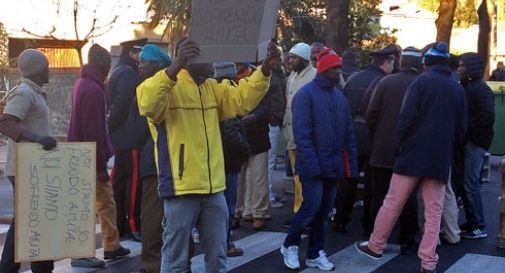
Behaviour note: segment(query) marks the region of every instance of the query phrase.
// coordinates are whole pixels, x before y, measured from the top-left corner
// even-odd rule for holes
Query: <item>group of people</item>
[[[300,269],[299,247],[303,233],[309,230],[309,244],[305,266],[331,271],[336,267],[327,258],[324,248],[330,218],[334,218],[333,227],[344,233],[357,198],[358,184],[364,184],[362,227],[368,241],[355,243],[357,251],[374,259],[381,259],[390,235],[397,221],[401,224],[399,240],[402,254],[413,254],[417,248],[422,272],[435,272],[438,259],[436,248],[440,238],[451,244],[457,244],[461,237],[471,239],[487,237],[480,190],[480,172],[493,136],[494,110],[493,93],[484,81],[484,62],[478,53],[450,56],[446,42],[434,43],[421,50],[390,45],[372,53],[370,64],[362,71],[358,65],[360,50],[349,48],[341,55],[320,43],[297,43],[285,55],[275,43],[269,44],[267,58],[260,64],[222,62],[211,64],[190,63],[200,52],[198,45],[188,39],[182,39],[176,46],[174,59],[159,47],[143,39],[123,42],[120,60],[111,70],[111,53],[97,44],[93,45],[72,93],[72,110],[68,134],[68,141],[97,142],[96,208],[100,221],[105,260],[128,256],[131,252],[120,245],[120,237],[142,241],[142,273],[174,273],[191,272],[190,259],[195,252],[192,238],[197,234],[203,245],[206,272],[226,272],[226,258],[243,255],[245,250],[233,245],[231,230],[240,227],[243,221],[250,221],[254,230],[264,229],[270,217],[269,208],[283,207],[283,198],[272,190],[273,174],[281,131],[286,141],[286,154],[293,180],[285,186],[294,193],[293,214],[285,240],[280,249],[285,267]],[[36,142],[49,151],[58,145],[51,135],[46,92],[41,87],[49,81],[48,60],[41,51],[26,49],[17,60],[23,82],[8,94],[6,107],[0,119],[0,132],[10,138],[6,174],[14,186],[15,180],[14,142]],[[14,262],[14,223],[8,232],[0,266],[0,273],[17,273],[20,265]],[[103,267],[105,262],[95,257],[71,260],[72,267]],[[52,273],[54,261],[32,262],[33,273]],[[467,222],[459,228],[457,197],[462,199]],[[109,174],[107,162],[114,154],[114,167]],[[417,237],[418,230],[423,234],[419,244]]]

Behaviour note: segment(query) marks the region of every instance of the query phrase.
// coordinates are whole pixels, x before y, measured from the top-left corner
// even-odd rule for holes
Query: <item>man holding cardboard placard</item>
[[[3,113],[0,117],[0,133],[9,137],[8,152],[5,173],[14,187],[15,181],[15,162],[14,143],[19,142],[32,142],[41,144],[45,150],[51,150],[56,147],[57,143],[55,139],[50,136],[49,109],[47,102],[47,93],[40,87],[49,82],[48,60],[42,52],[32,49],[27,49],[21,53],[18,59],[18,68],[23,77],[20,85],[13,89],[7,96],[7,103]],[[0,263],[0,273],[17,273],[20,267],[20,263],[15,263],[14,258],[14,218],[7,234],[5,245]],[[41,262],[34,262],[30,265],[33,273],[50,273],[53,269],[53,261],[45,261]]]
[[[219,128],[219,121],[248,113],[256,106],[268,91],[270,79],[270,69],[273,62],[281,60],[275,44],[270,45],[268,55],[262,66],[248,78],[240,81],[238,86],[233,86],[228,82],[217,83],[214,79],[209,79],[210,64],[188,64],[189,60],[200,55],[200,48],[192,41],[184,39],[176,47],[177,55],[172,65],[143,82],[137,89],[137,95],[140,114],[147,117],[157,152],[155,153],[160,185],[160,195],[164,202],[165,228],[164,226],[161,272],[180,273],[185,272],[188,260],[188,241],[192,228],[196,225],[200,233],[200,237],[205,247],[206,272],[221,273],[226,272],[226,261],[228,210],[223,192],[225,188],[225,174],[221,138]]]

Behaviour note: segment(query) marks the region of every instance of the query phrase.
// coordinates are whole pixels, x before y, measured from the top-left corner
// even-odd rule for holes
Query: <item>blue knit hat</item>
[[[139,56],[141,60],[158,62],[160,68],[168,66],[172,61],[172,57],[164,52],[159,46],[152,44],[146,44],[142,49]]]
[[[423,60],[422,63],[426,65],[447,64],[449,59],[450,55],[448,52],[448,45],[447,43],[442,41],[433,45],[423,56]]]

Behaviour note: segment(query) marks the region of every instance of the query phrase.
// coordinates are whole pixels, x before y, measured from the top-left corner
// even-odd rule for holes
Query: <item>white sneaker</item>
[[[283,246],[282,246],[280,250],[280,251],[283,256],[284,263],[287,268],[292,269],[300,269],[300,265],[298,251],[298,246],[291,246],[287,248]]]
[[[319,257],[315,259],[306,259],[305,265],[308,267],[315,268],[317,267],[321,270],[327,271],[331,271],[335,269],[335,265],[329,261],[327,257],[325,252],[321,249],[319,252]]]

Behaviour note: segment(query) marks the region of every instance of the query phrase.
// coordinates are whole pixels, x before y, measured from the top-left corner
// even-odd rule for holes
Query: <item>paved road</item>
[[[495,247],[495,236],[498,226],[497,198],[499,194],[500,182],[498,171],[498,158],[493,158],[491,183],[484,184],[483,192],[486,217],[489,225],[489,237],[478,241],[463,240],[458,246],[442,245],[439,249],[440,260],[438,272],[457,273],[505,273],[505,250],[500,250]],[[279,248],[285,236],[286,230],[282,228],[281,223],[291,218],[290,207],[292,198],[287,196],[289,200],[284,208],[271,210],[272,220],[264,231],[256,233],[252,230],[250,223],[245,223],[233,234],[237,245],[243,247],[246,256],[228,259],[228,270],[233,273],[244,272],[251,273],[294,272],[283,268]],[[390,247],[385,258],[380,261],[371,261],[357,254],[353,247],[353,241],[362,240],[359,222],[362,209],[358,208],[353,213],[353,221],[348,228],[349,232],[345,234],[329,231],[326,250],[330,258],[337,266],[336,272],[355,273],[413,273],[419,271],[419,260],[415,255],[409,256],[401,256],[395,243],[393,234]],[[131,241],[123,241],[124,245],[130,247],[132,251],[132,257],[109,263],[106,268],[95,270],[71,268],[68,260],[57,261],[55,273],[83,273],[87,272],[102,273],[122,273],[135,271],[141,268],[140,256],[141,244]],[[2,209],[7,208],[7,204],[12,201],[10,190],[5,180],[0,180],[0,202]],[[203,272],[203,256],[199,255],[193,259],[193,272]],[[279,192],[283,182],[283,171],[275,171],[275,187]],[[3,243],[7,226],[0,224],[0,252],[3,247]],[[302,242],[300,259],[304,260],[307,242],[306,237]],[[302,267],[301,272],[307,273],[316,271]],[[97,252],[98,257],[103,256],[103,251],[98,247]],[[24,265],[22,271],[27,272],[28,267]]]

